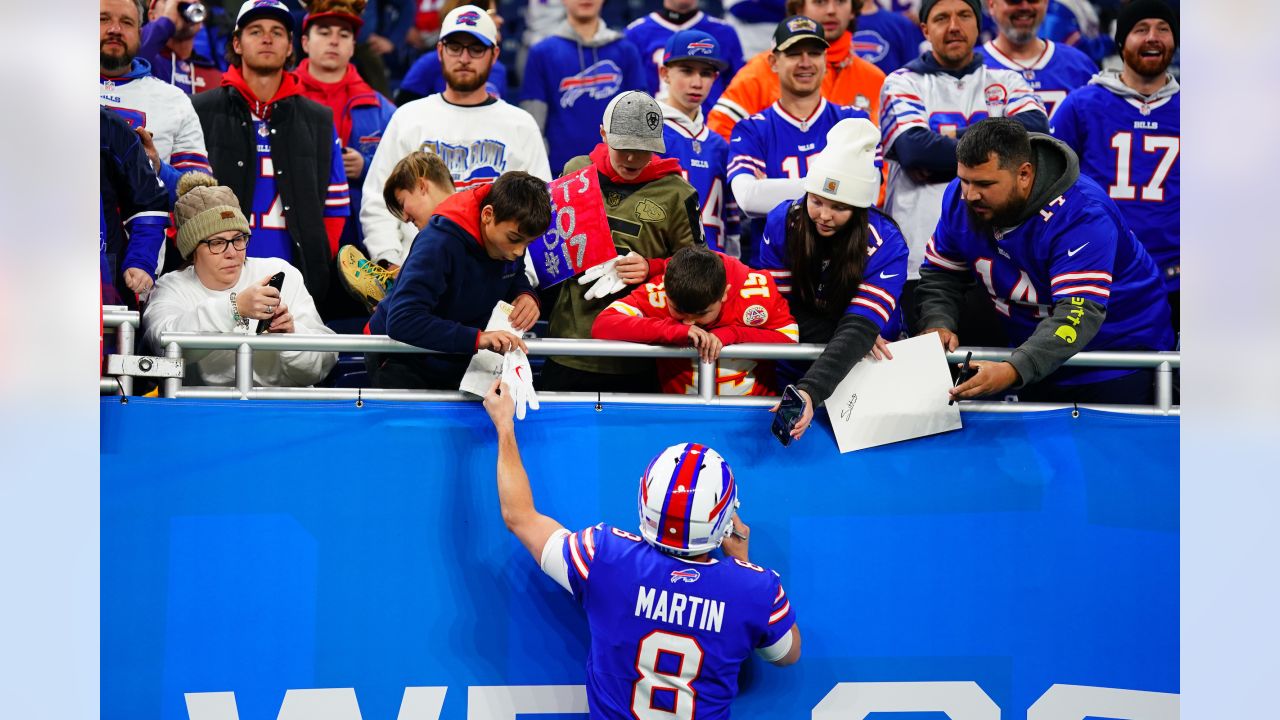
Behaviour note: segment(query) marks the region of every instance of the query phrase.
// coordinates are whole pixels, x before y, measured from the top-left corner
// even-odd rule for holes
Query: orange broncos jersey
[[[726,345],[745,342],[768,343],[799,342],[798,326],[770,274],[750,268],[734,258],[718,253],[725,265],[728,294],[718,318],[704,329],[717,337]],[[594,338],[656,344],[690,346],[687,325],[670,317],[662,276],[655,275],[649,282],[640,285],[627,297],[613,302],[597,316],[592,329]],[[774,395],[772,363],[741,359],[720,359],[718,364],[717,395]],[[659,377],[665,392],[679,394],[697,394],[697,359],[672,358],[658,360]]]
[[[847,32],[827,50],[827,68],[822,82],[821,95],[835,105],[858,107],[868,112],[873,123],[878,123],[881,86],[886,76],[877,66],[852,54],[851,34]],[[771,52],[767,50],[750,59],[736,74],[709,114],[707,124],[711,129],[730,141],[732,130],[737,122],[763,110],[780,98],[779,80],[769,65],[768,56]]]

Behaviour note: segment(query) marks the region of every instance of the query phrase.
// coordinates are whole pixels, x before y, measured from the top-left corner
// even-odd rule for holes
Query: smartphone
[[[785,446],[789,446],[794,439],[790,434],[803,413],[805,402],[794,385],[787,385],[783,392],[779,407],[775,415],[771,429],[774,436]]]
[[[286,274],[282,271],[272,276],[267,285],[274,288],[279,292],[282,288],[283,282]],[[256,334],[263,334],[269,327],[274,317],[274,313],[273,316],[264,320],[259,320],[257,325]]]

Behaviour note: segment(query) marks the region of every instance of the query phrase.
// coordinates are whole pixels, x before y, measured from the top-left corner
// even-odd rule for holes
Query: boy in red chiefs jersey
[[[597,316],[591,331],[594,338],[669,345],[691,345],[699,350],[702,361],[716,361],[724,345],[746,342],[763,343],[798,342],[798,326],[769,273],[755,271],[732,257],[697,246],[682,248],[666,264],[664,273],[637,287],[628,297],[615,301]],[[774,395],[772,365],[749,360],[733,359],[719,361],[717,395]],[[697,393],[697,362],[681,358],[658,360],[660,380],[665,393]]]

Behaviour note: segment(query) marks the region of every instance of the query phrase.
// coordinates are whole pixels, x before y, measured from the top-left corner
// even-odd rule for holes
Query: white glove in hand
[[[514,349],[504,354],[503,366],[501,379],[507,386],[512,395],[517,419],[524,420],[526,413],[526,405],[536,410],[540,407],[533,384],[531,367],[527,355],[519,349]]]
[[[621,280],[616,269],[617,262],[623,256],[617,256],[605,262],[587,269],[579,279],[578,283],[584,285],[594,281],[594,285],[588,289],[583,297],[587,300],[603,298],[616,293],[626,288],[626,284]]]

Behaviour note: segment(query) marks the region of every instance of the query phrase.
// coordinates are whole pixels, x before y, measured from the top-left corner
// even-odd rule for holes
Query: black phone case
[[[771,431],[784,447],[789,446],[794,439],[790,434],[795,424],[787,422],[784,415],[781,406],[775,416],[771,427]],[[785,401],[785,391],[781,402]]]
[[[285,275],[283,271],[275,274],[268,283],[269,286],[281,291]],[[256,334],[261,334],[265,333],[273,318],[269,318],[265,320],[259,320],[256,330]]]

